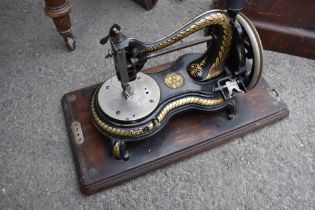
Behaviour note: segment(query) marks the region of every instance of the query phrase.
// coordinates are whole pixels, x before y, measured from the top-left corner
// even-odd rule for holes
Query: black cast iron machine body
[[[227,110],[227,117],[232,120],[237,114],[237,104],[236,95],[245,93],[253,89],[260,79],[263,67],[263,58],[262,45],[258,34],[252,23],[244,14],[240,13],[245,0],[227,0],[226,5],[226,10],[214,10],[208,11],[196,17],[174,32],[154,42],[142,42],[136,39],[129,38],[121,32],[121,27],[116,24],[112,26],[108,35],[101,40],[101,44],[106,44],[109,40],[111,47],[111,51],[106,57],[114,57],[116,75],[108,79],[95,90],[91,102],[91,110],[94,124],[99,130],[103,134],[111,139],[112,155],[117,159],[128,160],[127,142],[143,140],[157,134],[175,114],[185,114],[184,112],[192,109],[209,112],[217,111],[223,109]],[[192,53],[184,54],[175,61],[173,66],[161,72],[146,74],[141,72],[147,60],[188,47],[201,44],[206,43],[207,47],[204,53]],[[183,39],[200,30],[205,30],[205,36],[192,41],[182,43]]]

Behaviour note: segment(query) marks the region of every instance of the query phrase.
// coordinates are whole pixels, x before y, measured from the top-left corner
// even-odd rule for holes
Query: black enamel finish
[[[212,92],[218,80],[214,79],[208,82],[204,83],[199,82],[190,77],[187,71],[186,67],[188,63],[195,58],[200,56],[200,54],[186,54],[179,58],[176,62],[172,67],[160,72],[149,74],[153,79],[157,81],[160,89],[161,95],[160,101],[158,106],[151,114],[144,118],[137,121],[127,122],[118,121],[115,119],[111,118],[101,111],[97,103],[95,105],[95,109],[98,115],[102,121],[111,126],[117,128],[125,128],[136,129],[141,128],[145,125],[155,120],[158,115],[164,107],[173,101],[186,97],[192,96],[201,98],[206,99],[215,99],[222,98],[221,94],[215,93]],[[161,123],[161,124],[151,131],[146,133],[143,135],[138,137],[128,138],[113,136],[100,129],[101,132],[110,137],[122,139],[126,141],[138,141],[149,137],[153,135],[163,128],[166,125],[170,118],[177,114],[194,109],[202,111],[216,111],[234,103],[233,101],[227,99],[223,104],[216,106],[209,107],[196,105],[191,104],[180,107],[170,112],[167,116]],[[167,74],[174,72],[181,74],[184,78],[184,84],[181,88],[175,89],[171,89],[163,82]]]

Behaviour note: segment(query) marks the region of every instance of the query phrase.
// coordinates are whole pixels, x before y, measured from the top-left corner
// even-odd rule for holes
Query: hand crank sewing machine
[[[101,44],[109,43],[111,49],[106,57],[114,59],[116,74],[102,83],[69,92],[62,99],[63,108],[81,191],[85,194],[91,194],[140,175],[222,144],[284,118],[289,115],[289,110],[273,88],[261,77],[263,66],[263,57],[261,41],[252,23],[240,11],[243,7],[245,0],[226,0],[226,10],[216,10],[208,11],[194,18],[172,33],[154,42],[143,42],[126,36],[119,25],[115,24],[111,27],[108,35],[101,40]],[[192,53],[184,53],[173,62],[146,69],[145,64],[150,59],[183,49],[194,46]],[[189,36],[197,32],[206,34],[198,38]],[[188,41],[181,41],[188,37]]]
[[[111,51],[106,57],[113,57],[115,65],[116,75],[108,79],[94,91],[91,103],[92,120],[100,132],[111,139],[112,155],[117,159],[129,159],[126,143],[132,141],[138,141],[149,138],[159,132],[175,114],[185,114],[184,112],[191,109],[210,112],[226,109],[228,118],[232,120],[237,113],[237,103],[234,96],[248,92],[255,87],[261,76],[263,65],[263,58],[261,41],[252,23],[239,11],[243,8],[244,0],[229,0],[226,5],[226,10],[216,10],[208,11],[196,17],[174,32],[154,42],[142,42],[136,39],[130,38],[121,32],[121,27],[115,23],[111,28],[109,34],[101,40],[101,44],[111,43]],[[185,54],[178,58],[173,66],[163,71],[149,74],[142,73],[141,71],[148,59],[156,57],[201,43],[207,43],[207,50],[201,54],[195,53]],[[205,37],[185,43],[178,43],[183,39],[203,29],[205,30]]]

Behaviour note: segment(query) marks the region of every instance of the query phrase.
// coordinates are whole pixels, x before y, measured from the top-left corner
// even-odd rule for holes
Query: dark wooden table
[[[70,17],[69,15],[72,10],[72,6],[69,2],[68,0],[45,0],[45,11],[46,15],[53,19],[53,21],[58,31],[64,39],[65,42],[69,50],[74,50],[76,46],[74,38],[72,32]],[[134,1],[143,7],[148,10],[152,9],[154,7],[158,0],[132,0]]]
[[[261,37],[264,49],[295,55],[308,58],[315,59],[315,5],[313,0],[268,0],[247,0],[243,12],[255,25]],[[224,5],[227,0],[214,0],[213,8],[225,8]]]

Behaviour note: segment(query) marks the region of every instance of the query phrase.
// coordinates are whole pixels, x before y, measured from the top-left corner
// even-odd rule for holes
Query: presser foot
[[[120,160],[122,159],[126,161],[129,159],[129,154],[126,148],[126,142],[121,140],[113,139],[111,141],[111,153],[114,158],[118,160]]]
[[[236,78],[232,78],[231,76],[227,76],[217,81],[217,87],[216,87],[212,90],[215,92],[220,92],[224,98],[225,100],[230,99],[236,96],[237,95],[247,92],[247,90],[242,80],[240,80]]]

